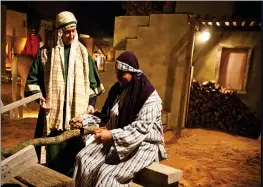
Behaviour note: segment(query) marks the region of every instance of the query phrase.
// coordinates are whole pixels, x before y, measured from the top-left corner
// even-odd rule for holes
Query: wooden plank
[[[60,173],[49,168],[39,164],[38,164],[28,169],[30,172],[30,169],[34,172],[38,173],[44,177],[46,177],[45,179],[53,178],[57,180],[58,182],[58,184],[63,184],[63,186],[69,187],[73,187],[75,186],[74,179]],[[20,176],[22,176],[21,174]]]
[[[22,99],[14,102],[3,107],[2,108],[1,113],[4,113],[18,107],[23,105],[29,103],[38,99],[42,96],[42,93],[40,92],[38,93],[37,93],[28,97]]]
[[[33,186],[37,187],[44,186],[62,186],[62,185],[61,181],[58,180],[54,177],[46,175],[39,171],[35,169],[36,166],[37,168],[39,164],[35,164],[35,165],[28,168],[21,173],[17,176],[14,178],[21,182],[27,185],[28,186]]]
[[[15,55],[11,61],[11,67],[12,83],[12,102],[15,103],[13,102],[17,101],[17,95],[16,97],[17,91],[17,76],[18,78],[17,71],[17,62],[18,60],[16,56]],[[15,106],[15,109],[12,111],[11,111],[10,115],[10,119],[17,119],[18,117],[18,112],[19,114],[18,108],[17,110]],[[4,106],[2,109],[3,112],[4,108]],[[11,110],[13,109],[14,108],[10,109]]]
[[[30,186],[34,186],[38,187],[45,186],[69,187],[73,187],[75,186],[74,181],[74,179],[66,176],[51,169],[46,167],[39,164],[36,164],[31,167],[25,170],[24,172],[17,176],[15,178],[19,181]]]
[[[186,123],[187,123],[188,115],[189,104],[190,98],[191,87],[193,78],[194,66],[191,67],[190,78],[188,90],[187,99],[186,109],[184,121],[182,128],[184,128]]]
[[[1,184],[3,184],[8,181],[10,179],[24,171],[26,169],[30,167],[38,162],[38,159],[35,150],[34,146],[30,145],[7,158],[2,161],[1,164],[2,169],[1,178]]]
[[[183,175],[183,172],[180,170],[161,164],[154,162],[151,165],[145,168],[138,173],[135,177],[133,181],[138,184],[145,186],[160,187],[177,186]]]
[[[181,109],[180,113],[179,134],[180,134],[185,125],[186,117],[186,113],[188,102],[189,96],[189,88],[191,84],[191,80],[190,79],[191,75],[191,71],[193,62],[193,54],[194,50],[195,36],[196,34],[194,28],[191,28],[191,33],[190,31],[189,39],[187,47],[187,51],[188,51],[186,58],[187,58],[186,68],[184,73],[185,81],[183,86],[181,100],[180,105],[180,109]]]
[[[14,178],[11,179],[2,186],[15,186],[13,187],[17,186],[22,187],[26,187],[28,186],[24,184]]]

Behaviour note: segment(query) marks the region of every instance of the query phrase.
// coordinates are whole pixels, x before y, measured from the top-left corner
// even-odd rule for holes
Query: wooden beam
[[[49,168],[36,163],[36,164],[26,169],[21,173],[14,178],[18,180],[25,184],[28,184],[28,186],[34,186],[39,187],[43,186],[66,187],[72,187],[76,186],[73,184],[75,183],[74,179],[69,177],[65,175],[55,171]]]
[[[29,103],[38,99],[42,96],[42,93],[40,92],[36,94],[30,96],[14,102],[5,106],[1,107],[2,111],[1,109],[1,114],[11,110],[18,107],[23,105]]]
[[[2,186],[17,186],[22,187],[26,187],[28,186],[24,184],[14,178],[11,179]]]

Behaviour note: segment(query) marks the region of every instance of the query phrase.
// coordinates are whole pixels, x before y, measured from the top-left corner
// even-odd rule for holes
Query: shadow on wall
[[[167,78],[165,86],[164,99],[164,110],[169,111],[170,111],[172,103],[173,91],[174,83],[177,81],[175,80],[176,74],[176,68],[180,65],[179,62],[180,55],[185,51],[189,40],[189,35],[191,32],[190,28],[189,31],[184,34],[184,35],[173,48],[172,48],[168,58],[168,65]],[[185,62],[184,64],[181,65],[185,65]]]
[[[247,82],[246,89],[246,93],[244,94],[238,94],[238,97],[255,112],[256,112],[259,118],[261,119],[261,100],[260,96],[261,94],[261,90],[260,89],[256,89],[256,85],[258,85],[260,88],[260,83],[261,75],[260,68],[256,67],[259,66],[256,62],[261,60],[256,58],[260,56],[260,54],[255,54],[260,51],[254,50],[252,50],[251,56],[249,69],[248,72]],[[260,93],[256,93],[259,92],[260,92]]]
[[[126,39],[123,39],[117,43],[114,47],[114,50],[122,50],[126,49]]]

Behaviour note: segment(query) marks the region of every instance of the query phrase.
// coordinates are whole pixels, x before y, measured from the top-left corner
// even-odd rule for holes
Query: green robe
[[[48,167],[66,175],[71,176],[73,171],[73,167],[76,154],[84,147],[84,144],[80,137],[76,137],[69,140],[59,144],[46,146],[47,157],[46,159]],[[39,86],[41,91],[42,91],[43,97],[46,97],[44,82],[44,71],[41,60],[41,48],[38,52],[36,57],[32,65],[26,84],[34,84]],[[101,85],[100,80],[98,72],[96,68],[95,64],[89,54],[89,74],[90,86],[93,90]],[[38,138],[43,136],[43,127],[44,123],[42,123],[46,120],[45,115],[45,110],[40,108],[40,111],[38,116],[38,120],[35,132],[34,138]],[[66,82],[67,82],[68,68],[70,49],[71,46],[65,46],[64,49],[64,65]],[[63,132],[61,131],[52,131],[49,135],[49,137],[57,136]],[[24,95],[29,96],[39,91],[26,91]],[[90,101],[95,99],[97,95],[90,95]],[[36,150],[38,154],[40,160],[40,147],[37,147]],[[63,115],[63,123],[65,120],[65,115]],[[64,104],[64,113],[65,114],[66,108]],[[66,98],[66,92],[65,95]]]

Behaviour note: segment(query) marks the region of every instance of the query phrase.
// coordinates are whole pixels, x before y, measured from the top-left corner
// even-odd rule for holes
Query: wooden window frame
[[[244,74],[244,78],[242,90],[237,90],[237,93],[240,94],[246,94],[247,90],[247,82],[249,71],[251,61],[252,49],[251,47],[239,46],[227,45],[219,43],[217,50],[216,62],[215,73],[215,79],[216,83],[218,83],[220,74],[220,70],[221,62],[222,52],[223,48],[234,49],[243,49],[248,50],[247,61]]]

